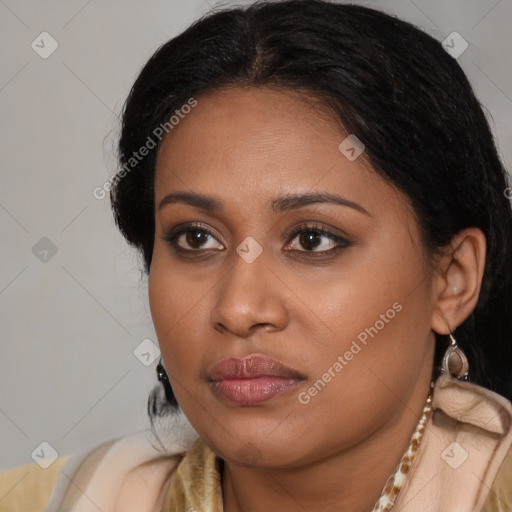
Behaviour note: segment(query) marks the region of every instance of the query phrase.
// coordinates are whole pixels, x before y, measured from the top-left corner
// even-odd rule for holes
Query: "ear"
[[[460,231],[456,234],[439,259],[433,284],[435,297],[435,302],[431,326],[433,330],[439,334],[449,334],[467,318],[476,306],[480,292],[486,257],[486,238],[482,231],[474,226]]]

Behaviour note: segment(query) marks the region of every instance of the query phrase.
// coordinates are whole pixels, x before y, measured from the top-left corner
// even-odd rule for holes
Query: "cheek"
[[[393,278],[382,272],[384,267],[371,267],[363,274],[356,273],[327,289],[329,300],[316,305],[324,323],[330,327],[329,336],[313,347],[304,346],[303,357],[311,371],[307,384],[298,398],[302,413],[295,416],[305,437],[310,434],[325,438],[332,436],[333,428],[343,429],[343,435],[337,435],[340,446],[352,443],[358,435],[367,434],[374,426],[382,423],[392,411],[407,401],[429,357],[430,326],[429,285],[428,280],[418,282],[417,270],[411,264],[408,270],[402,267],[403,273],[395,273]],[[311,418],[329,418],[321,426]]]
[[[195,352],[193,347],[194,341],[202,338],[198,333],[199,319],[204,318],[204,311],[201,311],[201,299],[205,292],[200,285],[194,285],[185,272],[179,272],[156,252],[151,265],[148,283],[148,296],[152,319],[165,366],[171,378],[187,373],[184,369],[191,373],[191,367],[194,363],[192,356]]]
[[[315,336],[316,332],[328,333],[325,338],[315,338],[320,340],[311,350],[308,359],[311,368],[317,376],[327,371],[340,356],[342,357],[343,373],[350,382],[345,383],[350,388],[352,382],[357,382],[363,373],[365,386],[376,378],[367,379],[374,373],[386,381],[396,377],[398,381],[410,371],[418,371],[423,363],[421,354],[425,349],[425,345],[430,329],[430,308],[428,298],[428,284],[418,286],[411,292],[407,282],[396,279],[392,283],[374,280],[372,284],[373,291],[370,295],[359,286],[351,286],[347,283],[343,290],[331,290],[329,302],[322,307],[321,302],[316,302],[316,310],[321,312],[321,320],[315,328],[312,324],[303,326],[305,332]]]
[[[208,290],[207,286],[202,282],[203,278],[198,271],[190,266],[184,268],[183,264],[177,263],[169,257],[169,249],[162,243],[156,242],[148,280],[148,295],[152,318],[159,338],[163,341],[174,336],[175,331],[180,329],[180,324],[190,314],[195,315],[194,310],[200,304],[201,300]]]
[[[377,379],[373,372],[380,378],[390,382],[393,388],[397,387],[401,379],[420,369],[424,361],[421,355],[426,349],[426,343],[429,338],[432,306],[431,280],[426,272],[421,257],[413,248],[407,233],[391,233],[386,238],[354,252],[354,257],[347,261],[346,270],[341,271],[314,291],[315,300],[310,301],[321,320],[320,324],[329,326],[329,338],[324,340],[319,353],[310,354],[317,373],[324,372],[335,362],[338,355],[346,355],[347,365],[342,373],[348,378],[360,380],[361,371],[365,372],[364,387]]]
[[[401,323],[393,320],[398,317],[410,316],[415,308],[425,313],[425,307],[431,299],[429,292],[429,280],[419,255],[404,243],[400,251],[400,237],[393,238],[388,236],[365,247],[356,247],[348,258],[343,260],[342,265],[319,283],[313,281],[307,282],[303,278],[299,281],[303,287],[301,293],[306,294],[310,290],[312,308],[334,329],[349,336],[356,336],[359,331],[376,323],[382,328],[381,315],[385,315],[382,321],[391,320],[384,325]],[[397,309],[407,308],[406,314],[399,315]]]

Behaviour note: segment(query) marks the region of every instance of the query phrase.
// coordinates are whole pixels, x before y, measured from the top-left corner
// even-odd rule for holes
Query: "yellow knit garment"
[[[219,459],[203,440],[199,438],[181,462],[173,476],[161,512],[223,512],[221,480]],[[480,512],[512,512],[512,447],[505,458],[484,506]]]
[[[222,512],[223,508],[221,482],[220,461],[216,455],[200,437],[187,453],[173,475],[166,496],[161,512]]]

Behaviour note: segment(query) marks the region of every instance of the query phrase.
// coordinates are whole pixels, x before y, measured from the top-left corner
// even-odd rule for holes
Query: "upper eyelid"
[[[332,232],[330,228],[320,221],[310,221],[312,224],[305,222],[300,223],[300,224],[286,230],[286,234],[287,242],[293,239],[300,234],[302,230],[318,231],[324,236],[334,241],[344,241],[348,242],[348,236],[342,232],[339,234]],[[174,241],[187,231],[194,230],[204,231],[220,243],[221,243],[209,227],[199,222],[194,222],[196,223],[187,224],[174,228],[164,235],[164,239]],[[198,248],[195,252],[199,252]]]
[[[311,221],[314,223],[311,225],[306,222],[301,223],[297,226],[293,227],[286,231],[287,236],[295,236],[303,230],[308,229],[312,231],[317,231],[322,233],[326,236],[330,235],[339,238],[344,238],[349,236],[339,229],[332,228],[328,226],[324,223],[320,221]],[[340,234],[335,233],[340,231]]]

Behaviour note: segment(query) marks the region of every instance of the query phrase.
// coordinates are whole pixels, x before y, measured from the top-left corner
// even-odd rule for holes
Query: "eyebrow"
[[[360,205],[343,197],[324,192],[319,193],[299,194],[290,194],[280,195],[274,198],[271,203],[271,208],[272,212],[277,213],[293,210],[312,204],[319,203],[327,203],[334,204],[351,208],[371,217],[370,213]],[[174,192],[164,197],[161,201],[158,207],[159,212],[165,205],[176,203],[183,203],[212,212],[224,211],[223,206],[220,200],[212,196],[203,195],[187,192]]]

